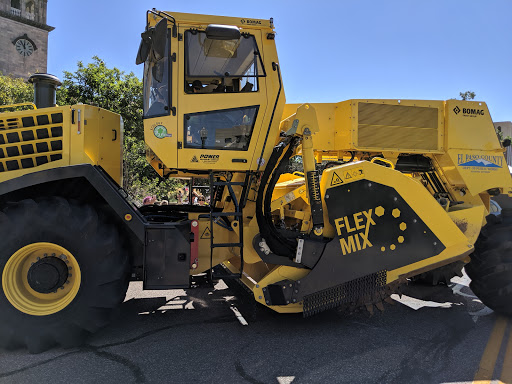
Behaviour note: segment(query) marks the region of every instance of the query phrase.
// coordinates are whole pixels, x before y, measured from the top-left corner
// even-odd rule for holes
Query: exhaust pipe
[[[39,110],[39,108],[56,107],[56,88],[62,84],[59,79],[55,76],[50,74],[44,73],[36,73],[29,77],[28,82],[32,83],[34,87],[34,103]]]

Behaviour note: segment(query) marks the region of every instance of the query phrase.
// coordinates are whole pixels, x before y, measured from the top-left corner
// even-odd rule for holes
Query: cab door
[[[167,168],[177,168],[177,153],[176,149],[178,144],[176,108],[177,96],[177,76],[179,69],[176,60],[178,41],[177,37],[172,37],[171,29],[168,29],[164,56],[160,61],[153,63],[148,59],[144,64],[144,134],[145,142],[151,150],[149,161],[160,159]],[[155,165],[156,170],[160,168]]]
[[[178,44],[179,75],[177,79],[177,95],[179,108],[177,112],[178,168],[192,170],[226,170],[241,171],[249,169],[266,112],[266,74],[259,48],[261,44],[261,30],[245,30],[238,40],[219,40],[208,38],[205,30],[197,30],[197,26],[181,25],[178,32],[184,37]]]

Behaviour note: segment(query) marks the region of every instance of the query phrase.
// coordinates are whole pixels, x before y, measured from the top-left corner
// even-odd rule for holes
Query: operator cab
[[[142,40],[136,63],[144,63],[144,126],[146,142],[150,148],[148,152],[150,162],[163,177],[183,171],[234,170],[247,170],[256,168],[266,134],[270,128],[272,109],[279,99],[282,87],[276,88],[281,79],[276,76],[269,82],[266,68],[273,68],[273,63],[277,60],[271,24],[267,21],[260,21],[249,27],[236,25],[246,20],[226,17],[215,17],[215,25],[210,16],[178,14],[173,16],[163,12],[149,11],[146,31],[142,35]],[[272,47],[264,61],[263,49],[266,45]],[[284,97],[280,100],[284,105]]]

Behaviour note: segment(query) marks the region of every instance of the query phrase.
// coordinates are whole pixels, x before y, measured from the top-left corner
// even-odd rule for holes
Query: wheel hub
[[[39,242],[27,245],[14,252],[5,265],[2,274],[1,287],[5,296],[15,309],[26,314],[36,316],[46,316],[59,312],[72,303],[78,293],[81,283],[81,273],[79,264],[71,252],[58,244],[45,242]]]
[[[40,293],[48,293],[55,292],[66,283],[68,276],[68,266],[64,261],[56,257],[45,257],[30,266],[27,276],[28,283],[33,290]]]

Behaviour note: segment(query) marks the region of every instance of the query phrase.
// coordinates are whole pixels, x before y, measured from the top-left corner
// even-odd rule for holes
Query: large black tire
[[[475,251],[471,256],[471,260],[466,267],[466,271],[471,280],[470,287],[477,297],[488,307],[501,314],[512,316],[512,217],[498,217],[491,215],[487,217],[487,225],[483,227],[480,235],[475,245]]]
[[[440,267],[430,271],[425,272],[419,275],[415,276],[411,279],[414,282],[436,286],[435,285],[445,284],[448,285],[451,279],[456,276],[461,277],[463,276],[462,270],[464,267],[464,261],[458,261],[453,263]]]
[[[8,299],[2,285],[0,285],[0,346],[10,349],[27,346],[31,353],[38,353],[58,344],[68,348],[82,344],[87,336],[110,322],[114,310],[123,302],[129,281],[129,259],[122,249],[122,244],[118,231],[93,207],[55,197],[38,200],[25,200],[9,204],[0,211],[0,231],[2,238],[2,245],[0,249],[0,283],[8,260],[21,249],[29,244],[40,243],[50,243],[63,247],[73,255],[79,266],[81,276],[78,291],[70,303],[55,313],[44,315],[33,315],[25,313],[15,307]]]

